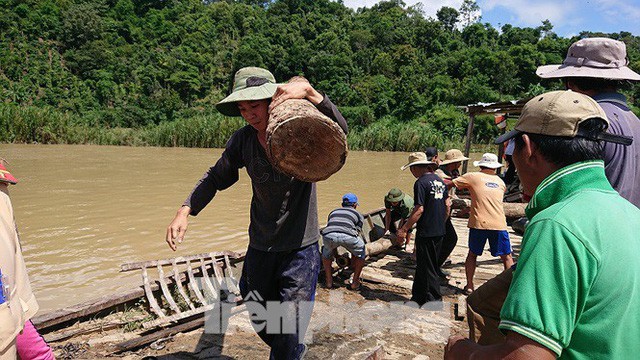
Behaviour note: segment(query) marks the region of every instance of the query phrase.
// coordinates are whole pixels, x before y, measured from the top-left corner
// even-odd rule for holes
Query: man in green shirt
[[[556,91],[537,96],[526,104],[514,130],[498,138],[497,144],[515,138],[514,161],[522,183],[524,193],[533,196],[525,212],[531,221],[525,232],[518,264],[513,274],[513,279],[501,311],[499,328],[506,334],[506,342],[484,347],[461,337],[451,337],[445,351],[446,359],[488,358],[503,359],[628,359],[637,358],[640,351],[640,293],[640,262],[621,259],[640,259],[640,239],[637,234],[640,224],[640,210],[619,195],[610,185],[605,175],[602,153],[603,141],[629,145],[631,138],[605,132],[608,125],[607,116],[597,103],[587,96],[572,91]]]
[[[390,232],[395,234],[397,228],[402,227],[406,222],[414,208],[414,201],[412,197],[406,194],[397,188],[392,188],[385,197],[384,201],[385,209],[385,233]],[[405,239],[398,239],[398,243],[401,244],[403,240],[405,246],[409,244],[411,236],[411,231],[407,231]],[[395,221],[400,221],[396,229]]]

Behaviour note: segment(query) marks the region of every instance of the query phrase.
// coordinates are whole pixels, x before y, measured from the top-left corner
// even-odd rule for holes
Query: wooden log
[[[382,238],[373,242],[366,244],[365,248],[367,256],[374,256],[386,251],[392,247],[394,243],[391,239],[387,238]]]
[[[106,309],[139,299],[144,296],[145,290],[140,286],[135,289],[123,294],[105,296],[58,310],[34,317],[32,321],[39,331],[43,332],[56,325],[88,316],[92,315]],[[159,284],[153,284],[150,290],[155,291],[159,288]]]
[[[504,210],[507,220],[514,220],[519,218],[525,216],[525,209],[528,204],[526,203],[512,203],[505,202],[503,205]],[[455,199],[452,199],[452,209],[466,210],[470,208],[471,204],[471,199],[466,199],[459,198]]]
[[[267,155],[272,165],[283,173],[303,181],[314,182],[326,179],[339,170],[344,165],[348,152],[346,135],[337,123],[320,112],[312,103],[305,99],[289,99],[272,109],[266,133],[267,137]]]
[[[150,334],[116,344],[112,350],[115,353],[120,353],[125,351],[134,350],[159,339],[174,335],[180,332],[185,332],[200,327],[204,325],[206,317],[201,315],[197,318],[185,323],[179,324],[160,331],[156,331]],[[231,313],[233,314],[239,310],[242,305],[231,308]]]

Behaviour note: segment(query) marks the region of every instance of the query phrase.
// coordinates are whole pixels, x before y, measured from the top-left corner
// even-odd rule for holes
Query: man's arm
[[[181,244],[188,227],[188,215],[196,216],[212,200],[218,190],[226,189],[238,181],[239,176],[238,169],[244,166],[240,152],[240,143],[237,137],[238,133],[237,131],[229,141],[226,148],[221,157],[214,166],[210,168],[198,182],[186,200],[177,212],[174,218],[167,228],[165,240],[173,251],[176,251],[177,246],[176,242]]]
[[[312,87],[310,83],[305,78],[297,77],[284,84],[280,85],[273,96],[272,101],[269,107],[270,112],[284,101],[291,99],[306,99],[313,103],[319,111],[338,123],[338,124],[346,134],[348,132],[348,128],[346,120],[337,108],[325,94],[321,93]]]
[[[420,218],[423,214],[424,208],[422,205],[415,205],[413,210],[411,214],[404,225],[398,229],[396,234],[398,238],[405,238],[408,231]]]
[[[391,222],[391,213],[390,209],[386,208],[385,209],[385,229],[384,227],[385,233],[388,231],[389,231]]]
[[[552,360],[557,358],[554,352],[540,344],[526,337],[510,330],[507,334],[505,342],[497,345],[485,346],[479,345],[468,339],[461,337],[451,337],[445,349],[445,354],[444,358],[447,360],[480,359],[498,359],[521,360],[535,359],[544,360]]]

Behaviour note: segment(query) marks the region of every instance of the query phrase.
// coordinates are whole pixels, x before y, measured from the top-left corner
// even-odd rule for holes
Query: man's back
[[[615,134],[631,136],[634,138],[634,142],[628,146],[618,144],[606,143],[604,148],[605,166],[606,175],[615,190],[619,192],[621,196],[640,208],[640,119],[627,107],[625,96],[615,93],[606,93],[595,95],[594,98],[606,113],[610,123],[608,132]]]
[[[333,232],[337,232],[347,234],[347,235],[358,236],[362,228],[364,219],[360,213],[351,206],[343,206],[332,211],[329,215],[327,225],[321,232],[324,235]]]
[[[507,226],[503,205],[503,198],[506,188],[504,182],[496,174],[488,174],[481,172],[471,172],[463,175],[453,180],[456,187],[469,189],[472,198],[471,211],[468,224],[469,228],[492,230],[506,230]]]

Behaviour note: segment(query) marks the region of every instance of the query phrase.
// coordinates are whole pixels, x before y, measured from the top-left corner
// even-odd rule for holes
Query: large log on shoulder
[[[525,216],[525,209],[528,203],[509,203],[505,202],[503,204],[505,215],[508,221],[515,220]],[[467,199],[455,198],[457,199],[452,199],[452,209],[464,210],[468,210],[471,205],[471,200]]]
[[[308,100],[290,99],[272,109],[267,130],[267,155],[272,165],[281,172],[302,181],[314,182],[326,179],[336,172],[344,165],[348,152],[346,135],[337,123],[323,114]]]

